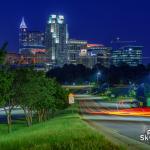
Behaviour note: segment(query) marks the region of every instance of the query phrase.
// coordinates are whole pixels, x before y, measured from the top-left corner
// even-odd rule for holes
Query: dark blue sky
[[[56,12],[64,15],[68,24],[70,37],[80,39],[91,41],[93,43],[103,43],[109,46],[109,42],[115,37],[119,36],[123,40],[137,40],[138,44],[145,46],[144,51],[144,56],[150,56],[150,1],[148,0],[1,0],[0,19],[0,45],[5,41],[9,41],[9,50],[13,51],[17,51],[18,47],[18,28],[23,15],[28,26],[32,30],[38,30],[45,31],[45,25],[49,15]],[[150,63],[150,59],[146,61]]]

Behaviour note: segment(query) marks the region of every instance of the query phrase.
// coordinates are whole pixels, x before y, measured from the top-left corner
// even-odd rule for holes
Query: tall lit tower
[[[24,19],[24,17],[23,17],[20,25],[19,32],[19,53],[21,53],[21,52],[28,44],[28,29]]]
[[[56,65],[62,66],[63,65],[66,63],[67,63],[67,57],[68,59],[67,52],[68,35],[68,31],[67,24],[65,22],[64,16],[60,15],[50,15],[49,19],[47,23],[45,35],[45,44],[47,49],[52,62]]]

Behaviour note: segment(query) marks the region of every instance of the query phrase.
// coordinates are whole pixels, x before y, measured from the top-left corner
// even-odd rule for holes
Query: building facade
[[[39,31],[29,31],[28,34],[28,44],[29,46],[38,47],[44,47],[44,33],[43,33]]]
[[[69,39],[67,48],[68,50],[68,63],[70,64],[74,64],[74,65],[78,64],[79,55],[82,49],[86,49],[87,45],[87,41],[81,40],[79,40]]]
[[[5,63],[8,64],[19,64],[20,62],[20,54],[14,53],[7,53],[5,59]]]
[[[54,65],[58,65],[61,66],[68,62],[68,54],[67,50],[68,38],[68,28],[66,23],[65,22],[64,16],[60,15],[50,15],[46,28],[45,35],[45,45],[51,60]]]
[[[80,56],[78,59],[78,64],[81,64],[88,68],[91,68],[92,70],[93,66],[97,63],[97,58],[94,56],[90,57],[92,56],[85,55],[87,56]]]
[[[114,66],[118,66],[122,64],[123,63],[128,64],[130,66],[138,66],[136,65],[142,64],[142,51],[143,47],[141,46],[124,46],[117,50],[114,50],[112,53],[112,62]]]
[[[77,63],[80,64],[81,64],[87,67],[88,68],[93,68],[93,67],[97,62],[97,58],[98,57],[89,55],[87,48],[85,49],[81,49],[80,53],[79,54],[79,58],[78,56]]]
[[[100,64],[105,67],[109,67],[110,66],[111,58],[111,54],[112,48],[110,47],[105,47],[104,45],[100,44],[89,44],[87,45],[88,55],[92,57],[95,56],[96,58],[96,63]]]

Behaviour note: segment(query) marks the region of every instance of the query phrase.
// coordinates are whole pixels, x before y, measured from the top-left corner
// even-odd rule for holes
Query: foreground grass
[[[96,130],[92,128],[83,121],[81,119],[79,115],[74,113],[74,114],[70,112],[70,113],[59,115],[53,119],[44,123],[33,125],[33,126],[29,128],[22,125],[16,125],[19,126],[13,129],[17,129],[16,130],[9,134],[4,134],[4,132],[2,132],[2,128],[6,128],[6,126],[2,125],[0,125],[0,150],[102,150],[117,150],[121,149],[120,147],[113,144],[106,139],[98,133],[97,134]]]

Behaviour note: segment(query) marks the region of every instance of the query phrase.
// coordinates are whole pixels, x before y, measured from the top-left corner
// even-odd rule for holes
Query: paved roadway
[[[150,130],[150,109],[132,109],[128,108],[131,106],[127,105],[118,105],[118,103],[112,103],[103,101],[103,99],[99,97],[95,97],[88,95],[77,95],[76,98],[79,102],[80,106],[80,110],[82,114],[84,119],[92,121],[97,126],[104,126],[104,127],[109,129],[114,132],[119,133],[119,134],[132,139],[142,142],[144,141],[140,141],[140,135],[145,133],[149,128]],[[143,142],[147,144],[149,145],[150,144],[150,140],[149,141],[145,141]]]
[[[120,134],[128,137],[141,142],[140,139],[140,135],[143,134],[144,134],[147,129],[150,129],[150,123],[148,122],[140,122],[124,121],[95,121],[96,125],[102,125],[111,129]],[[145,141],[145,143],[150,144],[150,141]]]
[[[15,119],[22,118],[24,116],[24,112],[20,107],[16,107],[16,109],[15,107],[13,111],[12,109],[12,118]],[[4,108],[0,108],[0,123],[5,122],[6,122],[6,115],[4,110],[2,109]]]

